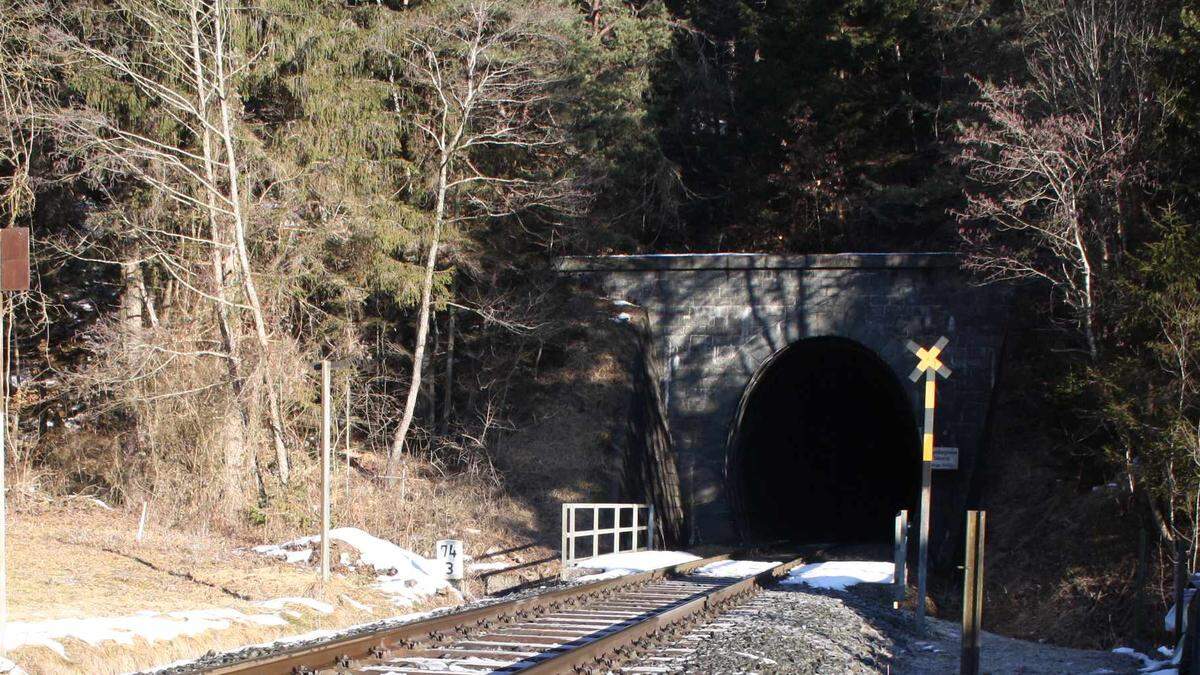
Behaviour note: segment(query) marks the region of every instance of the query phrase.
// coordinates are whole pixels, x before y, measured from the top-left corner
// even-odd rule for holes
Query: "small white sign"
[[[436,554],[439,569],[444,578],[455,581],[464,579],[464,566],[463,562],[464,556],[462,540],[439,540],[436,544]]]
[[[955,447],[935,447],[933,461],[931,467],[934,470],[957,470],[959,465],[959,448]]]

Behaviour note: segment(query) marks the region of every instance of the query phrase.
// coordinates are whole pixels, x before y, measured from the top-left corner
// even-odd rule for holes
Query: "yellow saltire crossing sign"
[[[910,379],[914,382],[918,381],[923,373],[926,378],[925,391],[925,415],[922,444],[922,462],[932,462],[934,457],[933,425],[936,400],[936,376],[949,377],[951,371],[939,358],[948,343],[948,339],[943,336],[930,348],[921,347],[912,341],[908,341],[908,349],[918,357],[919,362],[910,375]]]
[[[925,379],[925,391],[924,402],[925,410],[922,443],[921,493],[918,574],[918,596],[916,606],[916,619],[919,626],[923,624],[927,583],[927,555],[931,514],[931,475],[934,456],[934,413],[936,402],[936,381],[938,376],[948,378],[952,371],[939,359],[949,341],[943,335],[931,348],[925,348],[910,340],[906,346],[920,361],[910,375],[911,381],[916,382],[924,375]]]

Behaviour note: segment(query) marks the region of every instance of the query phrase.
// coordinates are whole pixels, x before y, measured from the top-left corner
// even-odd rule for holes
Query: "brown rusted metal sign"
[[[30,287],[29,237],[29,229],[25,227],[11,227],[0,229],[0,291],[27,291]]]

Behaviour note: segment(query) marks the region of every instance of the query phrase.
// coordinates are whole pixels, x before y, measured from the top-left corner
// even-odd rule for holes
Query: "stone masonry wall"
[[[929,346],[942,334],[950,339],[943,361],[955,372],[940,383],[936,425],[937,445],[960,448],[960,470],[934,472],[935,535],[959,529],[950,522],[938,522],[962,513],[985,436],[991,394],[999,366],[1007,304],[1003,289],[975,286],[961,269],[955,254],[843,254],[792,256],[738,254],[615,256],[562,259],[558,270],[569,280],[612,298],[631,302],[646,310],[664,377],[661,388],[679,466],[692,543],[730,542],[736,537],[726,478],[727,446],[735,413],[750,379],[769,357],[793,342],[809,337],[838,336],[855,340],[880,355],[908,391],[915,416],[921,411],[920,388],[907,379],[917,360],[905,347],[907,339]]]

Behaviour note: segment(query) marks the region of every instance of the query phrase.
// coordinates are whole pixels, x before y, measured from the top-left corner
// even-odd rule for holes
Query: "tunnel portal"
[[[894,507],[907,502],[917,483],[916,422],[921,406],[921,388],[904,380],[916,363],[905,343],[933,344],[941,335],[951,340],[944,356],[954,376],[939,383],[937,445],[958,448],[958,468],[935,472],[931,546],[935,551],[955,548],[945,534],[958,526],[982,467],[993,388],[998,376],[1010,298],[1004,287],[974,284],[957,254],[936,252],[785,255],[727,253],[582,257],[562,259],[556,268],[575,288],[619,302],[613,314],[644,315],[646,357],[652,364],[655,442],[659,457],[672,457],[679,480],[671,484],[683,506],[675,546],[737,542],[745,536],[747,506],[774,514],[759,523],[789,537],[847,537],[855,522],[885,531]],[[655,495],[666,487],[651,485],[651,493],[665,518],[667,501]]]
[[[859,542],[883,540],[891,536],[893,514],[900,508],[912,508],[916,501],[920,477],[918,430],[905,391],[887,364],[871,350],[852,340],[832,336],[800,340],[783,349],[763,365],[747,387],[736,417],[729,450],[728,474],[742,535],[756,541],[783,540],[806,542]]]

